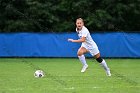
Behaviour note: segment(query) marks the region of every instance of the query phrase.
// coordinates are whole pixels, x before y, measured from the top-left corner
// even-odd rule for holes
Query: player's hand
[[[68,39],[68,41],[73,42],[73,39]]]

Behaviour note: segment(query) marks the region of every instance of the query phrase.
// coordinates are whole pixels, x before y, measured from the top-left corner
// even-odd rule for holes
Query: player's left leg
[[[90,53],[93,57],[96,57],[94,58],[98,61],[96,62],[99,62],[104,69],[105,69],[107,76],[111,76],[110,70],[108,66],[107,65],[106,61],[102,58],[101,59],[100,53],[98,49],[98,47],[94,48],[90,48],[88,49]]]
[[[105,69],[107,76],[111,76],[110,69],[107,64],[105,60],[104,59],[100,57],[100,53],[96,54],[94,57],[96,58],[97,62],[99,62],[104,69]]]

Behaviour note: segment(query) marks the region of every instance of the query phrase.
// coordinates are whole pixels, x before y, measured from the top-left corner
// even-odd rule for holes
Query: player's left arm
[[[76,43],[85,42],[86,38],[87,37],[83,37],[77,40],[72,39],[68,39],[68,41],[73,42],[78,42]]]

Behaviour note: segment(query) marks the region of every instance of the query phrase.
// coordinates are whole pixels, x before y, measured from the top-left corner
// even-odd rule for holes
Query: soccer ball
[[[44,77],[44,72],[41,70],[36,70],[34,74],[35,77],[39,78]]]

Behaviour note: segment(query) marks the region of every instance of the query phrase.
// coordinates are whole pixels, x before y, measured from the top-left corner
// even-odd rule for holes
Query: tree
[[[138,0],[129,0],[131,1],[125,0],[76,0],[78,1],[72,0],[0,0],[0,32],[70,32],[75,31],[75,22],[76,18],[81,17],[85,20],[86,27],[87,26],[88,27],[90,31],[123,31],[140,31],[140,17],[139,19],[140,13],[140,1]]]

